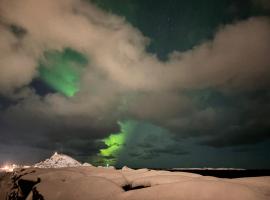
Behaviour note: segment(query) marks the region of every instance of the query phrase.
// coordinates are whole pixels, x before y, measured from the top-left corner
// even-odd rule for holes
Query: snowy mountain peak
[[[34,165],[34,167],[39,168],[55,168],[72,167],[77,167],[83,165],[78,161],[76,160],[71,157],[64,154],[58,154],[56,151],[52,156],[44,161],[42,161]]]

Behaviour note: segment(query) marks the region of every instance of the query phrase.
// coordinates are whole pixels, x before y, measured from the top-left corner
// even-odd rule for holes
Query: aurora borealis
[[[41,160],[55,151],[65,153],[81,161],[101,165],[162,168],[179,167],[225,167],[248,168],[270,168],[270,159],[268,153],[270,149],[270,108],[269,104],[270,70],[270,8],[269,2],[264,0],[249,0],[245,1],[223,0],[190,1],[176,0],[163,1],[143,0],[4,0],[0,2],[0,164],[6,160],[31,163]]]
[[[121,166],[125,164],[125,160],[129,159],[134,166],[139,166],[135,163],[143,159],[147,160],[144,165],[151,166],[150,162],[156,159],[156,158],[165,157],[172,153],[173,157],[180,155],[185,155],[187,152],[181,147],[176,148],[178,144],[172,134],[167,130],[150,123],[142,121],[130,120],[127,120],[118,122],[120,132],[111,134],[106,138],[102,140],[107,147],[100,149],[99,153],[95,159],[97,160],[96,162],[105,166],[107,165],[112,165],[117,167]]]
[[[105,149],[101,149],[100,152],[101,155],[106,157],[109,156],[117,154],[120,151],[122,147],[125,142],[125,137],[126,137],[124,133],[120,133],[116,134],[112,134],[107,138],[103,139],[104,143],[109,147]]]
[[[88,61],[83,55],[71,49],[66,49],[62,52],[50,51],[44,53],[44,59],[40,63],[39,69],[40,77],[43,81],[55,90],[69,97],[73,96],[78,92],[80,88],[79,83],[80,85],[80,77],[83,70]]]
[[[123,145],[125,144],[128,131],[126,133],[124,129],[123,131],[125,132],[122,132],[116,134],[112,134],[110,135],[106,138],[102,140],[105,144],[108,147],[100,150],[100,155],[102,158],[100,159],[103,159],[103,163],[109,164],[112,165],[116,164],[117,160],[116,161],[118,155],[123,149]],[[124,125],[123,123],[119,122],[119,124],[121,127],[121,129]],[[115,159],[112,159],[113,158]]]

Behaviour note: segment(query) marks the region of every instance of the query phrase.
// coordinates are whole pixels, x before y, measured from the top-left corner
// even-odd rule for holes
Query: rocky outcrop
[[[82,164],[78,161],[74,159],[69,156],[63,154],[59,154],[56,152],[49,158],[44,161],[38,163],[33,166],[36,168],[56,168],[71,167],[75,167],[82,166]]]

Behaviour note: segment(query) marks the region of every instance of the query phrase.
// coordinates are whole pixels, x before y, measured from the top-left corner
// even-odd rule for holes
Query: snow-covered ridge
[[[172,170],[245,170],[247,169],[237,168],[172,168]]]
[[[42,161],[34,165],[34,167],[39,168],[56,168],[71,167],[75,167],[82,166],[82,164],[78,161],[69,156],[62,154],[58,154],[56,151],[52,156],[44,161]]]

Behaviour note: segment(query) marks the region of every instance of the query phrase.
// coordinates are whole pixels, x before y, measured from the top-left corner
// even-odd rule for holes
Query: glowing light
[[[71,49],[67,48],[63,52],[55,51],[48,51],[44,53],[44,59],[42,59],[39,65],[39,70],[40,78],[48,85],[55,90],[69,97],[73,96],[79,91],[80,87],[80,79],[83,68],[89,62],[83,55]]]
[[[109,156],[116,155],[121,149],[121,148],[125,141],[125,134],[123,133],[119,133],[121,134],[111,134],[107,139],[106,137],[103,141],[108,147],[108,148],[100,150],[100,154],[103,156]]]
[[[0,168],[0,171],[11,172],[15,171],[13,170],[19,167],[18,166],[14,164],[8,164],[4,165],[4,166]]]
[[[105,165],[109,164],[110,165],[115,165],[117,161],[118,156],[121,154],[121,150],[122,151],[128,136],[132,131],[136,125],[133,121],[122,121],[124,122],[119,121],[118,123],[120,127],[120,133],[117,133],[109,135],[108,137],[102,140],[107,147],[108,148],[100,149],[99,156],[101,160],[100,162],[105,164]]]

